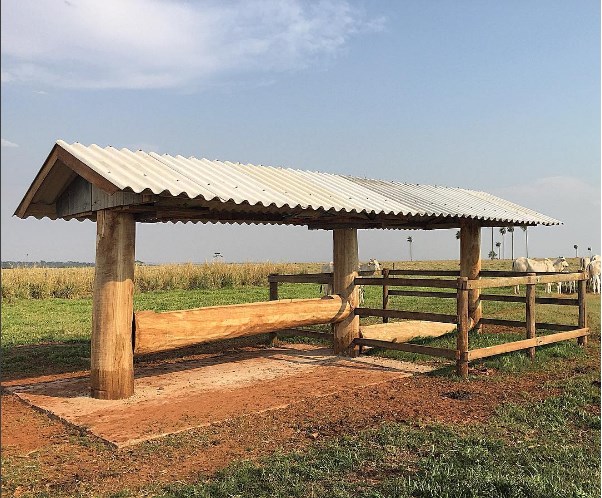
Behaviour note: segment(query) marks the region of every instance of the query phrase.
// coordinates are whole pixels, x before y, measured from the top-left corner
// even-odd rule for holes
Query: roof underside
[[[333,174],[166,155],[91,145],[71,144],[58,140],[15,213],[19,217],[94,219],[96,210],[109,208],[130,211],[142,222],[178,221],[306,225],[312,228],[456,228],[466,219],[479,220],[482,226],[527,225],[556,225],[562,222],[484,192],[455,188],[366,179]]]

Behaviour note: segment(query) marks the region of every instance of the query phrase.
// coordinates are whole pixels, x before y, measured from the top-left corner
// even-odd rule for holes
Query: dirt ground
[[[517,376],[500,376],[500,382],[495,382],[496,372],[477,369],[473,373],[482,375],[467,382],[419,373],[409,376],[394,375],[387,369],[368,369],[372,378],[359,387],[349,382],[334,391],[327,386],[343,380],[327,368],[321,377],[313,368],[260,382],[261,389],[251,392],[243,387],[237,394],[239,404],[245,395],[262,399],[278,398],[293,389],[307,393],[271,409],[236,413],[228,418],[171,436],[118,449],[30,406],[6,389],[9,384],[33,384],[43,381],[80,381],[88,372],[71,373],[4,383],[2,399],[2,458],[11,463],[3,469],[4,490],[15,496],[41,491],[49,494],[100,493],[124,489],[132,490],[153,484],[193,481],[204,475],[209,475],[235,461],[243,459],[254,460],[278,451],[295,451],[329,437],[352,434],[388,421],[416,425],[432,422],[471,424],[484,423],[501,403],[542,398],[552,393],[540,388],[553,374],[533,373]],[[196,360],[208,361],[207,356],[150,362],[140,367],[160,372],[161,368],[173,369],[173,365]],[[164,412],[169,415],[170,403],[166,401]],[[315,389],[321,383],[326,383],[326,389]],[[217,393],[221,398],[233,392],[224,392]],[[346,376],[359,374],[347,371]]]

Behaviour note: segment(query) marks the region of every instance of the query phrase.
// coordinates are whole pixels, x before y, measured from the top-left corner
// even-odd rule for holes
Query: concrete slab
[[[373,357],[345,358],[334,356],[330,349],[308,345],[285,345],[274,348],[246,348],[242,351],[222,353],[205,357],[136,368],[135,395],[125,400],[96,400],[89,396],[89,382],[87,376],[5,387],[26,402],[68,423],[83,429],[117,447],[122,447],[238,417],[282,408],[312,397],[326,396],[363,387],[430,370],[430,368],[400,361]]]

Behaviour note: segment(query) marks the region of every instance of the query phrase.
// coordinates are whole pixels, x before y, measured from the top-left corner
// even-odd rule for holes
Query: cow
[[[358,264],[358,271],[363,272],[369,272],[373,273],[381,269],[380,263],[376,259],[372,258],[366,263],[362,263]],[[320,288],[320,292],[325,295],[330,295],[334,292],[332,284],[323,284]],[[364,285],[358,286],[359,298],[359,306],[363,305],[365,300],[365,296]],[[323,265],[322,269],[322,273],[334,273],[334,265],[331,261],[328,265]]]
[[[536,260],[523,257],[515,259],[513,262],[512,268],[514,272],[528,273],[549,272],[561,272],[568,268],[568,263],[564,257],[560,256],[553,262],[547,258],[543,260]],[[546,293],[552,293],[552,286],[550,283],[546,285]],[[515,294],[518,294],[519,290],[518,284],[514,289]]]
[[[592,289],[592,292],[600,294],[601,282],[601,259],[597,259],[591,261],[588,266],[586,271],[588,276],[590,280],[590,284]]]

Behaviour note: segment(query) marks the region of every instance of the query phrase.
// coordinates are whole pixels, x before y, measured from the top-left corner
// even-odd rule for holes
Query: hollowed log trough
[[[134,354],[145,354],[185,347],[201,343],[272,332],[280,330],[312,325],[341,322],[353,312],[349,302],[336,295],[314,299],[293,299],[234,305],[206,307],[202,308],[167,312],[142,311],[134,313],[133,340]]]

